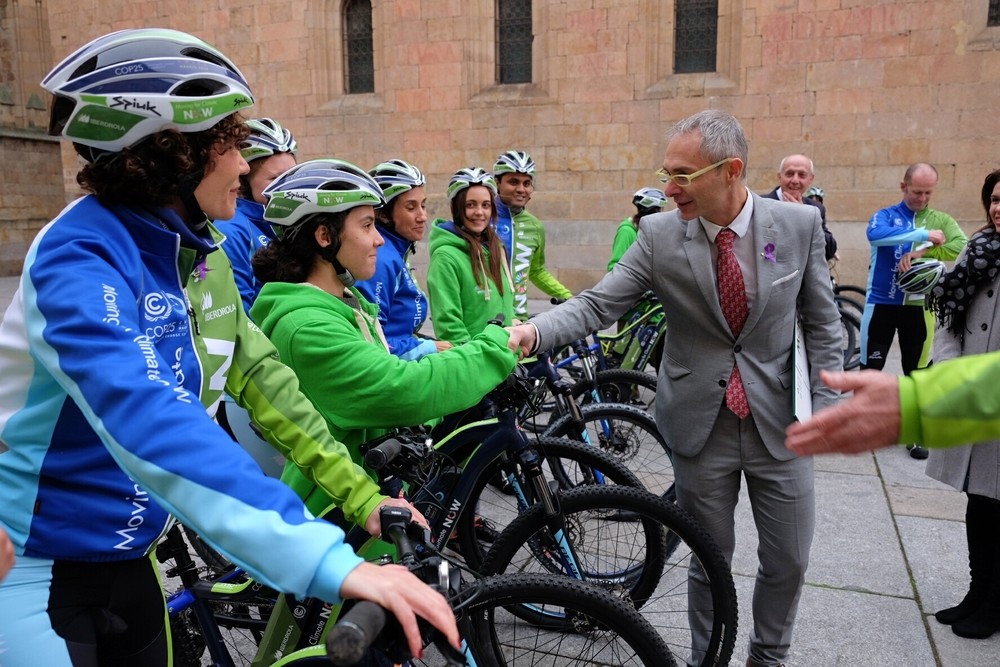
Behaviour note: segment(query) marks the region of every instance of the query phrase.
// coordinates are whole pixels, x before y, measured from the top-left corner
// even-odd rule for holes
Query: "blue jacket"
[[[514,217],[509,207],[501,200],[499,196],[494,196],[494,203],[497,215],[496,217],[495,230],[500,241],[505,250],[508,263],[508,269],[513,273],[514,247]]]
[[[903,305],[906,300],[906,294],[896,284],[897,267],[900,259],[917,245],[927,241],[929,237],[929,230],[915,226],[916,214],[902,201],[895,205],[879,210],[870,219],[867,229],[867,236],[871,246],[870,265],[866,303],[873,304]]]
[[[344,576],[360,562],[334,525],[308,517],[300,500],[284,484],[264,476],[250,457],[211,420],[224,391],[246,408],[283,453],[308,470],[327,466],[324,478],[357,519],[367,515],[382,498],[374,486],[354,464],[344,463],[345,449],[330,436],[321,417],[301,394],[294,374],[276,359],[276,351],[243,312],[227,260],[209,226],[196,235],[170,210],[146,211],[103,207],[93,195],[75,201],[39,233],[29,250],[18,291],[0,326],[0,440],[9,450],[0,454],[0,522],[7,527],[19,555],[57,560],[114,561],[140,558],[151,550],[174,516],[210,538],[209,542],[271,586],[284,591],[336,600]],[[339,452],[336,461],[325,461],[330,447]],[[329,469],[341,465],[339,482]]]
[[[255,201],[238,198],[236,215],[228,221],[216,221],[219,230],[226,237],[221,246],[229,258],[233,268],[234,277],[242,299],[245,311],[249,314],[249,310],[260,291],[262,284],[255,278],[251,263],[252,258],[258,249],[269,244],[274,237],[273,229],[263,218],[264,206]]]
[[[379,231],[387,243],[378,251],[376,272],[370,280],[356,282],[356,286],[370,302],[377,305],[379,310],[378,317],[391,352],[402,359],[415,360],[437,351],[433,340],[419,338],[415,334],[424,323],[428,315],[428,305],[426,297],[418,285],[409,265],[409,258],[415,249],[415,244],[380,226]]]

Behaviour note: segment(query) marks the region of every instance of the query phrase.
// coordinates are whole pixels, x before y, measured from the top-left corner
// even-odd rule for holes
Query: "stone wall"
[[[863,283],[869,251],[862,229],[873,210],[899,201],[898,183],[907,164],[931,160],[942,175],[933,203],[973,229],[983,217],[977,195],[983,176],[996,165],[993,123],[999,95],[1000,56],[994,47],[1000,28],[986,28],[986,2],[947,0],[719,0],[718,70],[710,74],[672,75],[673,3],[668,0],[534,0],[533,84],[494,85],[494,0],[385,0],[373,3],[375,94],[344,95],[340,3],[332,0],[125,1],[97,0],[47,0],[52,45],[58,58],[91,37],[115,28],[162,25],[193,32],[217,44],[243,67],[258,97],[256,115],[272,115],[294,130],[305,158],[334,155],[368,166],[397,155],[417,164],[428,173],[431,215],[446,215],[444,192],[449,173],[466,164],[490,165],[498,153],[510,148],[528,149],[540,168],[531,209],[548,223],[550,269],[573,289],[585,288],[602,276],[616,223],[631,211],[630,196],[639,187],[655,185],[667,128],[678,119],[707,107],[727,109],[742,120],[751,142],[747,183],[757,192],[772,188],[781,156],[802,151],[816,160],[818,185],[826,189],[830,226],[842,244],[840,274],[843,282]]]

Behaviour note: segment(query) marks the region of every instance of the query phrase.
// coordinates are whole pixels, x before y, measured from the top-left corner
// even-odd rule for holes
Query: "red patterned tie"
[[[716,243],[718,250],[717,271],[720,302],[723,313],[734,336],[738,337],[746,321],[748,314],[748,307],[743,276],[733,249],[736,233],[729,229],[724,229],[717,234]],[[726,389],[726,406],[741,419],[745,419],[751,413],[738,366],[734,364]]]

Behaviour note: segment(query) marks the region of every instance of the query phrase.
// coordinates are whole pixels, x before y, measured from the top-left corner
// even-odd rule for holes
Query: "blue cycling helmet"
[[[118,152],[162,130],[173,129],[187,133],[206,131],[231,114],[251,106],[254,101],[248,82],[235,64],[214,47],[192,35],[169,29],[134,29],[114,32],[92,41],[65,58],[41,81],[41,86],[55,97],[50,113],[49,134],[62,136],[78,145],[109,152]]]
[[[240,147],[242,156],[248,163],[254,160],[271,156],[277,153],[290,153],[294,155],[298,152],[298,145],[289,129],[284,128],[276,121],[270,118],[250,119],[245,123],[251,130],[250,134]]]

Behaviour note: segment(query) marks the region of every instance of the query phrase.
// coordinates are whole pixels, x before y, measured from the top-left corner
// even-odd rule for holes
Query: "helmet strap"
[[[340,246],[339,240],[336,240],[328,246],[320,246],[317,250],[317,254],[324,260],[330,263],[333,267],[338,278],[345,288],[349,288],[355,284],[356,280],[349,270],[345,267],[337,260],[336,256],[339,252]],[[334,230],[328,227],[331,236],[333,236]]]

